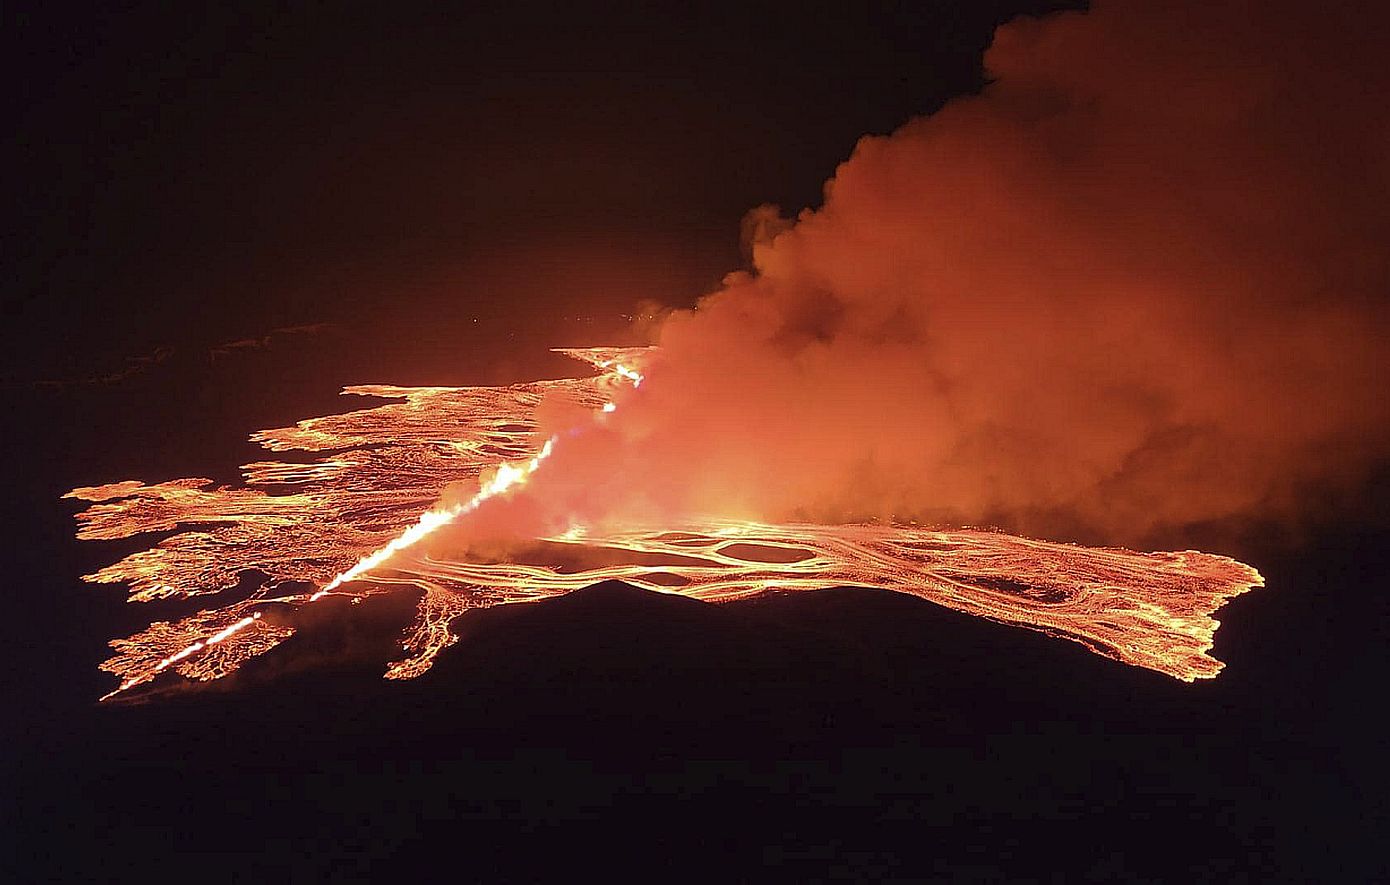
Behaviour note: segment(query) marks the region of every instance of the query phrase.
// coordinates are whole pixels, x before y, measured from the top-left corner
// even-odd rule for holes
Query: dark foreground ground
[[[476,612],[457,622],[463,640],[425,677],[402,685],[377,679],[409,599],[322,620],[215,691],[176,692],[144,704],[92,707],[55,728],[31,727],[8,804],[11,880],[404,881],[613,880],[661,870],[664,877],[727,880],[907,879],[1369,881],[1382,866],[1377,837],[1383,818],[1378,697],[1366,676],[1381,672],[1382,646],[1347,641],[1371,608],[1331,603],[1333,589],[1371,589],[1366,576],[1386,574],[1380,539],[1352,535],[1320,549],[1319,559],[1263,563],[1272,587],[1229,607],[1217,651],[1232,665],[1216,682],[1188,685],[1092,656],[1078,646],[971,618],[886,592],[846,589],[715,607],[608,583],[546,603]]]
[[[284,647],[203,691],[171,691],[142,704],[96,705],[113,680],[96,670],[106,643],[178,608],[124,606],[118,589],[83,585],[77,577],[149,542],[76,543],[66,488],[98,481],[195,475],[257,457],[244,432],[341,407],[329,381],[281,370],[268,356],[264,378],[249,379],[246,365],[132,381],[124,388],[10,391],[5,577],[0,881],[422,881],[693,879],[709,882],[751,880],[1372,881],[1385,875],[1384,685],[1390,538],[1384,513],[1359,527],[1346,522],[1293,541],[1252,539],[1210,548],[1256,564],[1269,583],[1223,609],[1215,654],[1229,665],[1217,680],[1189,685],[1097,657],[1075,645],[882,592],[840,589],[716,607],[613,585],[542,603],[474,612],[454,624],[462,638],[424,678],[402,684],[380,680],[414,600],[382,600],[339,612],[331,602]]]

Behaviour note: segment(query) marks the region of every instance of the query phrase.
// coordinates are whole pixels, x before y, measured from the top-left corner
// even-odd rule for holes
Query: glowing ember
[[[332,451],[312,463],[258,462],[242,467],[249,486],[283,486],[293,491],[277,495],[256,489],[212,488],[209,480],[191,479],[147,485],[130,481],[73,490],[66,496],[96,503],[77,515],[80,539],[114,539],[157,530],[177,533],[86,578],[93,582],[130,584],[132,602],[215,594],[236,586],[248,572],[266,576],[248,597],[112,642],[117,654],[101,666],[122,679],[112,695],[150,681],[168,669],[195,680],[217,679],[290,637],[294,630],[261,617],[266,605],[303,606],[331,593],[355,599],[405,588],[423,591],[416,620],[403,644],[407,657],[388,666],[387,678],[409,678],[428,670],[439,651],[456,641],[448,624],[466,609],[551,597],[610,578],[716,603],[766,592],[845,586],[877,587],[907,593],[962,611],[1077,641],[1100,654],[1189,681],[1217,675],[1223,664],[1208,655],[1218,623],[1210,615],[1228,599],[1263,583],[1255,569],[1224,557],[1195,552],[1141,554],[1119,549],[1089,549],[978,531],[940,531],[877,525],[840,526],[711,521],[595,535],[579,527],[535,544],[553,564],[434,560],[417,542],[528,479],[563,441],[538,436],[535,413],[544,395],[559,393],[600,414],[617,411],[622,391],[640,387],[645,349],[594,348],[561,351],[601,370],[595,377],[486,388],[350,387],[343,392],[400,401],[252,435],[269,450]],[[477,480],[478,492],[457,504],[438,504],[446,485]],[[564,569],[552,562],[572,550],[580,561],[609,563]]]

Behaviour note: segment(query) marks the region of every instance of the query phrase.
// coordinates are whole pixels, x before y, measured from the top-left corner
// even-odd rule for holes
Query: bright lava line
[[[406,529],[403,533],[337,576],[329,583],[309,597],[309,602],[315,602],[345,583],[356,579],[389,559],[397,553],[412,546],[442,527],[475,510],[487,500],[527,480],[551,454],[557,437],[551,436],[536,455],[519,466],[505,462],[499,466],[495,475],[468,501],[445,509],[428,511],[422,514],[416,524]],[[634,388],[640,387],[644,375],[624,365],[605,362],[599,365],[603,368],[612,368],[617,375],[632,382]],[[617,409],[616,403],[608,402],[603,405],[601,412],[611,413]]]
[[[474,496],[464,503],[440,510],[433,510],[423,513],[416,524],[406,529],[403,533],[337,576],[326,586],[309,597],[310,602],[316,601],[346,582],[354,580],[384,562],[397,553],[413,545],[442,527],[475,510],[485,501],[526,480],[551,454],[556,437],[551,437],[533,458],[519,466],[508,463],[499,464],[497,472]]]
[[[205,648],[220,643],[262,617],[261,612],[256,612],[225,628],[204,641],[196,641],[175,654],[165,658],[153,669],[153,674],[159,673],[178,662]],[[133,677],[123,682],[118,688],[103,696],[100,700],[105,700],[146,679],[139,677]]]

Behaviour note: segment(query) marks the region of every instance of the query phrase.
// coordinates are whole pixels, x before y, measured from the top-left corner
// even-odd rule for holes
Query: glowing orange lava
[[[397,401],[255,434],[251,438],[271,451],[330,452],[309,463],[263,461],[242,466],[248,488],[214,488],[208,479],[186,479],[149,485],[129,481],[73,490],[65,496],[94,503],[77,515],[80,539],[115,539],[148,532],[176,533],[89,576],[87,581],[129,584],[131,602],[212,595],[234,587],[249,573],[265,576],[247,597],[113,641],[116,654],[101,666],[121,679],[109,696],[149,682],[167,670],[195,680],[215,680],[288,638],[294,629],[261,616],[267,605],[303,606],[331,594],[356,599],[406,588],[422,591],[415,622],[402,643],[407,656],[387,667],[387,678],[410,678],[427,670],[440,651],[455,641],[448,624],[467,609],[541,599],[610,579],[717,603],[767,592],[846,586],[876,587],[908,593],[958,610],[1080,642],[1099,654],[1188,681],[1215,676],[1223,665],[1208,654],[1218,622],[1211,616],[1226,600],[1264,582],[1257,570],[1228,558],[1194,551],[1144,554],[1118,549],[1091,549],[980,531],[936,531],[903,526],[774,524],[705,520],[651,530],[589,534],[579,527],[559,537],[536,539],[553,564],[434,560],[416,542],[540,470],[557,440],[539,437],[534,414],[544,395],[561,393],[595,412],[617,412],[621,393],[641,386],[645,349],[590,348],[560,351],[597,367],[597,376],[492,388],[357,386],[343,392]],[[457,504],[439,503],[445,485],[478,480],[478,493]],[[563,569],[552,562],[568,548],[609,564]]]

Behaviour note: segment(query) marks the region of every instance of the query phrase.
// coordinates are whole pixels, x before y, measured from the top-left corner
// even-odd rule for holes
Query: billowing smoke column
[[[1036,534],[1133,544],[1165,529],[1230,518],[1296,515],[1306,490],[1351,487],[1386,451],[1390,268],[1390,141],[1386,14],[1373,8],[1274,10],[1263,3],[1096,4],[1090,12],[1015,21],[999,29],[985,62],[992,85],[886,137],[865,137],[826,185],[824,205],[791,221],[765,206],[747,220],[754,264],[689,311],[671,313],[658,332],[662,354],[619,421],[561,447],[532,487],[562,519],[700,512],[771,519],[837,520],[875,516],[1001,526]]]

